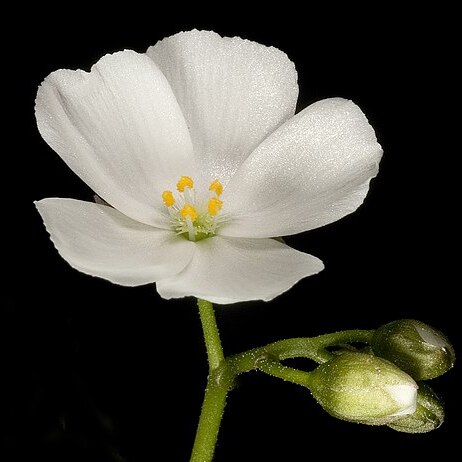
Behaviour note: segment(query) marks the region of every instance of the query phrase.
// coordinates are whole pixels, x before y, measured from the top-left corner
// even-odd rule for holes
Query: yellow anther
[[[222,194],[223,190],[223,186],[220,181],[216,180],[215,180],[210,184],[209,189],[209,190],[215,192],[216,195],[219,196]]]
[[[209,199],[208,204],[208,211],[211,216],[213,216],[217,215],[222,208],[223,204],[223,202],[217,198],[215,197]]]
[[[175,199],[172,192],[168,190],[167,190],[162,193],[162,197],[164,204],[168,207],[170,207],[174,205],[175,203]]]
[[[186,204],[181,210],[179,215],[183,218],[190,218],[192,223],[193,222],[197,219],[198,215],[197,211],[196,210],[192,205],[188,204]]]
[[[194,184],[192,179],[190,177],[186,176],[182,176],[178,182],[177,185],[177,190],[180,192],[184,192],[186,188],[190,188],[192,189]]]

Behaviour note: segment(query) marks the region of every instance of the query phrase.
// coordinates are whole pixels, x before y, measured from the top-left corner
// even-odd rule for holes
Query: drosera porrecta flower
[[[366,196],[370,180],[376,175],[382,152],[373,130],[361,110],[353,102],[339,98],[324,99],[294,115],[298,93],[297,76],[293,63],[278,49],[238,38],[223,38],[214,32],[189,31],[164,39],[142,54],[127,50],[102,57],[90,72],[60,70],[49,75],[39,88],[36,103],[37,123],[42,136],[76,174],[92,188],[109,206],[71,199],[49,198],[37,202],[37,207],[55,245],[62,257],[78,270],[122,285],[133,286],[156,282],[158,291],[163,298],[192,296],[223,304],[255,299],[270,300],[288,289],[302,278],[320,272],[324,266],[318,258],[298,251],[272,238],[302,232],[331,223],[354,211]]]
[[[270,300],[287,290],[299,280],[324,269],[320,259],[293,249],[277,238],[327,225],[358,209],[367,194],[370,180],[376,175],[382,151],[364,114],[353,102],[340,98],[326,99],[313,104],[294,116],[298,91],[296,67],[282,51],[238,38],[224,38],[215,33],[194,30],[167,37],[142,54],[127,50],[102,57],[89,72],[62,70],[50,74],[40,86],[36,101],[37,125],[44,139],[95,193],[95,203],[51,197],[35,203],[59,253],[77,270],[129,287],[156,282],[158,292],[165,298],[196,296],[209,363],[207,385],[190,461],[211,462],[228,394],[240,374],[256,370],[308,388],[327,413],[344,420],[371,425],[386,425],[399,432],[422,433],[437,429],[444,420],[444,409],[437,395],[426,385],[415,380],[434,378],[450,370],[456,357],[450,342],[438,331],[415,320],[394,321],[376,330],[349,330],[308,338],[285,339],[227,357],[222,348],[212,302],[223,304],[255,299]],[[309,358],[320,365],[309,373],[284,365],[284,359]]]

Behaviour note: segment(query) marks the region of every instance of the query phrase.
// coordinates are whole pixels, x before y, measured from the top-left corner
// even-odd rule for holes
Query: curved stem
[[[312,359],[318,363],[323,363],[334,357],[325,347],[346,343],[357,342],[370,343],[374,332],[373,330],[348,330],[319,336],[312,338],[294,338],[279,341],[229,357],[225,360],[227,365],[235,375],[258,368],[260,361],[267,359],[269,357],[280,361],[285,359],[301,357]],[[290,369],[295,370],[287,367],[286,372]],[[290,380],[286,376],[285,380]]]
[[[274,377],[300,385],[306,387],[309,385],[309,380],[311,373],[309,372],[299,370],[289,367],[285,366],[278,361],[271,358],[268,358],[257,361],[256,369]]]
[[[266,347],[269,352],[279,358],[280,360],[299,357],[305,357],[313,360],[319,363],[323,363],[332,358],[332,354],[326,350],[326,347],[347,343],[358,342],[370,344],[375,330],[363,330],[357,329],[355,330],[349,330],[326,334],[311,338],[295,338],[278,341],[271,344]]]
[[[224,358],[222,347],[219,335],[218,327],[216,321],[213,304],[205,300],[199,299],[197,301],[206,347],[209,365],[211,371],[217,368]]]
[[[355,330],[348,330],[331,333],[322,335],[312,338],[312,341],[317,342],[319,346],[321,346],[324,348],[328,346],[337,345],[348,343],[352,343],[356,342],[370,344],[374,335],[375,329],[371,330],[353,329]]]
[[[275,342],[267,346],[268,352],[281,360],[302,357],[311,359],[318,363],[322,363],[328,361],[332,357],[331,353],[326,350],[319,340],[319,336],[315,338],[297,338],[287,339]]]

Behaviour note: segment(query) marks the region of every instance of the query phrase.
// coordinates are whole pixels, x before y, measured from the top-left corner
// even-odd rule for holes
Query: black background
[[[460,209],[457,168],[460,146],[454,127],[456,45],[452,36],[451,11],[361,11],[354,20],[341,12],[305,13],[294,11],[250,18],[244,9],[233,19],[227,12],[192,15],[179,11],[155,15],[141,10],[117,20],[108,15],[97,18],[88,10],[76,21],[76,12],[55,12],[58,16],[45,22],[45,14],[36,18],[35,26],[23,25],[10,39],[10,75],[13,100],[11,126],[4,133],[3,203],[4,261],[8,276],[2,295],[1,323],[3,392],[0,399],[6,426],[2,434],[2,452],[19,461],[28,454],[53,460],[106,461],[188,461],[208,370],[200,325],[193,299],[162,301],[153,286],[126,288],[84,275],[70,268],[53,249],[32,201],[53,196],[91,200],[92,193],[39,137],[32,108],[38,84],[52,71],[61,68],[88,68],[104,54],[126,48],[142,52],[162,37],[193,28],[212,29],[224,35],[237,35],[285,50],[298,69],[300,91],[299,110],[320,99],[337,95],[354,100],[366,113],[385,152],[378,175],[363,206],[357,212],[332,225],[286,239],[291,246],[320,257],[327,267],[321,274],[303,281],[270,303],[254,302],[216,308],[225,353],[229,354],[283,338],[312,335],[349,328],[373,328],[397,318],[417,318],[444,331],[460,351],[460,328],[456,320],[458,292],[455,219]],[[216,452],[216,461],[295,461],[309,459],[314,446],[326,456],[360,459],[375,451],[392,456],[422,456],[454,448],[457,426],[457,368],[433,383],[447,404],[447,422],[438,430],[426,435],[402,435],[386,428],[365,427],[336,420],[322,411],[305,389],[256,373],[247,374],[230,396]],[[299,362],[297,366],[311,368],[310,362]]]

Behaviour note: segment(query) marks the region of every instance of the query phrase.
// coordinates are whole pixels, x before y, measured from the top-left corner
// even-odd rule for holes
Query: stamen
[[[162,193],[162,197],[164,204],[168,207],[170,207],[174,205],[175,203],[176,202],[172,192],[167,190]]]
[[[223,190],[223,186],[220,181],[216,180],[215,180],[210,184],[209,189],[209,190],[215,192],[216,195],[219,196],[222,194]]]
[[[194,183],[193,181],[190,177],[186,176],[182,176],[178,182],[177,185],[177,189],[179,192],[183,192],[188,188],[192,189],[194,185]]]
[[[222,209],[223,203],[220,199],[219,199],[215,197],[209,199],[208,204],[208,211],[211,216],[213,216],[217,215],[220,210]]]
[[[218,198],[223,192],[223,186],[218,180],[214,180],[209,186],[209,192],[204,192],[204,197],[196,193],[194,186],[194,181],[189,176],[181,176],[176,186],[179,193],[174,193],[169,190],[163,191],[161,196],[170,216],[171,227],[175,231],[177,235],[181,235],[192,241],[198,241],[215,235],[218,228],[223,222],[223,217],[217,217],[223,207],[223,202]]]
[[[190,204],[185,204],[185,206],[181,209],[180,214],[181,217],[187,219],[188,217],[192,224],[197,218],[198,216],[198,213],[196,209]]]

